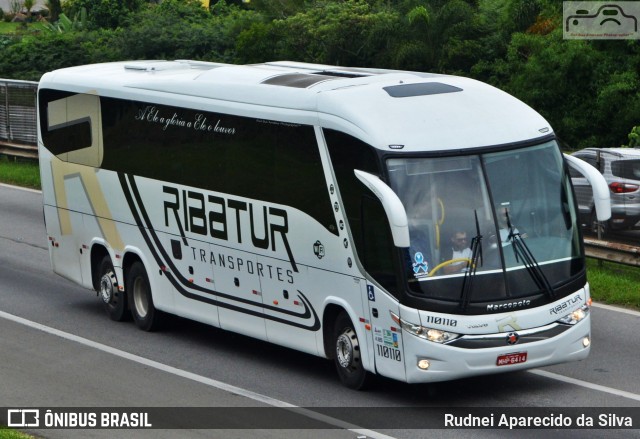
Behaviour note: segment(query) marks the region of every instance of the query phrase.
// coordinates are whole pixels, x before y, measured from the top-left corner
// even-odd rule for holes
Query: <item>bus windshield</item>
[[[426,158],[392,158],[387,160],[390,184],[404,204],[409,221],[410,245],[403,258],[408,290],[411,295],[442,301],[480,303],[526,297],[545,296],[555,300],[560,286],[583,271],[583,259],[574,201],[568,175],[564,171],[563,158],[555,140],[543,144],[505,151],[465,156]]]

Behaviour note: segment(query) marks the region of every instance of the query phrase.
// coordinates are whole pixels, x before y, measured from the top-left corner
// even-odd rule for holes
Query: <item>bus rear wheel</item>
[[[120,290],[113,266],[109,256],[105,256],[100,263],[98,270],[99,279],[98,280],[98,294],[105,310],[109,317],[115,321],[124,321],[127,317],[127,298],[125,293]]]
[[[353,324],[347,313],[343,312],[336,318],[334,329],[334,362],[341,381],[344,385],[352,389],[359,390],[364,389],[369,383],[371,378],[368,372],[364,369],[361,358],[360,343]]]
[[[135,324],[141,329],[145,331],[152,331],[159,328],[161,319],[161,312],[155,309],[154,305],[148,276],[143,264],[136,260],[127,271],[126,286],[131,307],[131,311]]]

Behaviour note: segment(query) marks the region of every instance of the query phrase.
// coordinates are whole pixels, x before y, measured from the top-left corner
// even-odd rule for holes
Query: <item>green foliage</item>
[[[590,285],[592,299],[598,302],[619,305],[638,310],[640,307],[640,296],[638,293],[638,283],[640,283],[640,269],[637,267],[633,267],[607,262],[597,261],[593,259],[587,259],[587,274]]]
[[[270,19],[285,19],[288,17],[304,11],[307,2],[304,0],[253,0],[249,3],[249,7],[263,14]]]
[[[638,61],[637,56],[629,56],[624,44],[611,45],[621,42],[607,42],[603,45],[593,41],[575,40],[563,40],[561,26],[544,35],[525,32],[519,32],[512,35],[505,57],[490,66],[485,64],[480,72],[482,76],[529,104],[547,118],[561,138],[573,148],[618,146],[623,140],[623,136],[640,114],[640,83],[635,65]]]
[[[57,21],[59,17],[62,13],[62,9],[61,0],[47,0],[45,3],[49,11],[49,18],[51,22],[53,22]]]
[[[123,49],[121,54],[124,59],[201,59],[233,62],[235,58],[236,37],[245,28],[257,21],[261,21],[261,17],[255,12],[240,9],[234,6],[219,6],[215,15],[208,13],[197,0],[165,0],[162,4],[148,8],[131,18],[132,23],[117,34],[114,44]]]
[[[30,14],[32,9],[35,5],[35,0],[23,0],[23,5],[26,10],[28,15]]]
[[[159,5],[147,10],[142,13],[142,16],[149,16],[150,10],[152,16],[167,17],[175,20],[182,21],[182,24],[188,23],[192,23],[207,19],[209,15],[207,11],[203,8],[202,3],[198,0],[165,0]],[[129,23],[131,26],[135,26],[139,16],[133,16]]]
[[[640,147],[640,126],[634,126],[628,135],[629,142],[628,145],[622,145],[622,147],[636,148]]]
[[[86,9],[89,23],[93,29],[104,28],[113,29],[119,26],[133,13],[139,10],[146,2],[143,0],[68,0],[63,3],[63,11],[69,16],[74,16],[84,8]]]
[[[0,59],[0,70],[4,78],[11,79],[17,79],[38,81],[44,72],[73,65],[87,64],[91,59],[82,46],[83,34],[56,34],[46,32],[35,37],[23,38],[21,42],[8,45],[3,51],[3,55]]]
[[[282,59],[320,63],[460,74],[488,82],[516,96],[543,114],[566,143],[575,148],[594,146],[614,146],[637,140],[628,137],[629,127],[637,126],[640,112],[640,44],[636,41],[577,41],[562,39],[562,4],[555,0],[298,0],[226,0],[212,1],[208,12],[198,0],[66,0],[63,14],[48,27],[50,31],[36,38],[23,34],[0,38],[0,70],[5,78],[36,79],[47,70],[76,64],[131,59],[178,59],[185,58],[234,63],[252,63]],[[53,15],[58,0],[48,0]],[[84,6],[87,18],[78,15]]]
[[[83,8],[74,16],[73,20],[69,19],[64,13],[61,13],[57,21],[53,23],[46,23],[45,27],[48,31],[56,33],[60,33],[86,30],[88,26],[87,23],[87,13],[85,8]]]
[[[0,182],[15,185],[37,189],[40,189],[40,178],[39,167],[37,161],[29,160],[22,160],[0,155]],[[26,436],[13,435],[8,434],[13,430],[4,430],[0,427],[0,432],[7,437],[17,438]]]
[[[387,55],[388,39],[398,21],[396,12],[384,9],[378,11],[365,1],[346,0],[342,2],[316,2],[305,10],[285,19],[272,20],[270,30],[258,26],[255,36],[261,37],[267,35],[271,38],[267,41],[255,39],[250,42],[248,33],[243,35],[242,48],[252,44],[263,48],[262,53],[284,59],[303,59],[310,62],[362,66],[375,64]]]

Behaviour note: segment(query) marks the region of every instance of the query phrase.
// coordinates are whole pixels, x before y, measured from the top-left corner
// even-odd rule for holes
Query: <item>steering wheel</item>
[[[435,267],[428,273],[428,277],[434,276],[437,271],[438,271],[442,268],[449,265],[461,262],[467,262],[467,266],[473,266],[472,260],[468,258],[455,258],[453,259],[447,260],[439,264]]]

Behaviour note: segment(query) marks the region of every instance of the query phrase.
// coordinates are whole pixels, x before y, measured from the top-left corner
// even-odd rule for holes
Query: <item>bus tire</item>
[[[370,375],[364,368],[361,360],[360,343],[356,332],[354,326],[349,317],[345,312],[341,312],[336,319],[334,329],[333,343],[334,349],[334,362],[341,382],[347,387],[356,390],[364,389],[370,383]]]
[[[139,261],[135,261],[131,266],[127,272],[126,281],[126,286],[131,309],[131,313],[136,326],[145,331],[154,331],[160,327],[161,319],[161,312],[155,309],[153,302],[149,279],[143,264]]]
[[[108,255],[103,258],[98,267],[98,287],[97,291],[106,312],[110,319],[116,321],[121,321],[126,320],[128,316],[127,311],[127,297],[126,293],[120,290],[113,266],[110,258]]]

